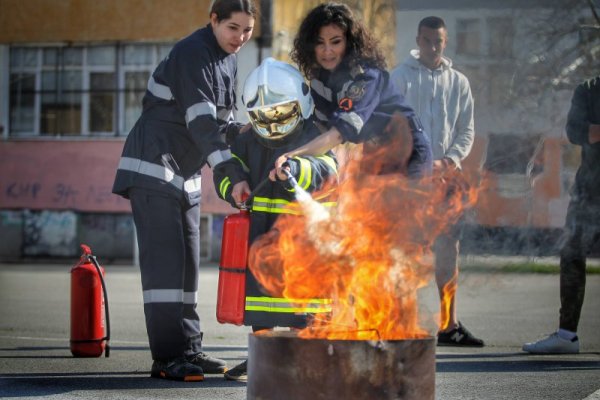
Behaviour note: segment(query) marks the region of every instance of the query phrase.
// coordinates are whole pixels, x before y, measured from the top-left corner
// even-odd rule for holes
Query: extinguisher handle
[[[251,202],[256,193],[262,189],[269,181],[269,178],[267,177],[256,186],[248,196],[247,198],[243,200],[242,205],[242,209],[248,209]]]

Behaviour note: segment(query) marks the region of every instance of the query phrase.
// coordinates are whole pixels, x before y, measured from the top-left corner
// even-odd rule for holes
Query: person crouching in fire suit
[[[250,213],[250,244],[269,231],[280,214],[296,214],[299,210],[288,206],[295,200],[293,189],[284,174],[280,174],[275,182],[267,180],[274,161],[284,153],[313,139],[321,133],[312,120],[313,104],[309,89],[299,71],[286,63],[267,58],[250,74],[245,83],[242,100],[247,110],[253,130],[238,135],[231,147],[232,158],[217,165],[213,170],[215,187],[219,196],[235,207],[241,207],[246,196],[252,193]],[[270,297],[261,290],[249,268],[246,273],[246,306],[243,325],[252,326],[254,331],[276,327],[305,327],[308,313],[298,313],[298,299],[286,313],[282,299]],[[309,192],[319,189],[328,179],[337,179],[337,162],[332,152],[328,152],[320,156],[291,157],[284,166],[303,189]],[[247,381],[247,361],[224,373],[228,380]],[[313,313],[316,304],[321,304],[324,312],[329,311],[325,300],[312,299],[309,307]],[[279,306],[275,309],[269,306],[275,302]]]

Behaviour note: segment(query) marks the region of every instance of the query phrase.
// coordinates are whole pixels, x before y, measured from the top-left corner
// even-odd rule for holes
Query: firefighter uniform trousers
[[[151,352],[154,360],[167,360],[185,355],[192,355],[201,351],[201,340],[200,321],[196,309],[199,271],[199,223],[200,213],[198,204],[191,206],[184,198],[178,199],[172,195],[142,188],[131,188],[129,192],[138,239],[145,318]]]

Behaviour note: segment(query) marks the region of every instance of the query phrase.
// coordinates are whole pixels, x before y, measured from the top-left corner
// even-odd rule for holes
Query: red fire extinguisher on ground
[[[221,323],[229,323],[242,326],[244,320],[245,302],[245,287],[249,242],[250,214],[248,207],[255,193],[268,183],[270,179],[266,178],[256,186],[251,194],[245,199],[239,213],[229,215],[224,218],[223,229],[217,298],[217,308],[216,313],[217,321]]]
[[[98,263],[89,246],[81,243],[81,248],[83,252],[79,261],[71,270],[71,304],[70,327],[70,345],[71,353],[76,357],[99,357],[104,351],[105,357],[109,357],[110,351],[109,343],[110,337],[110,328],[107,292],[104,280],[104,270]]]

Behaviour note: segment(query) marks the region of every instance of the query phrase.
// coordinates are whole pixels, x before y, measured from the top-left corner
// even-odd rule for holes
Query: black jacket
[[[321,68],[314,71],[315,76],[311,81],[311,94],[315,103],[315,115],[322,124],[329,128],[334,126],[339,131],[345,141],[356,143],[362,143],[374,138],[383,136],[387,126],[390,122],[393,114],[399,112],[408,119],[412,134],[413,150],[408,162],[407,173],[409,177],[421,177],[431,172],[433,160],[431,145],[427,136],[422,130],[420,120],[390,79],[387,71],[367,67],[363,68],[359,66],[352,68],[343,63],[334,73]]]
[[[579,201],[600,200],[600,143],[590,144],[588,136],[590,124],[600,124],[600,76],[589,80],[579,85],[574,92],[566,126],[567,135],[571,143],[582,146],[581,160],[581,164],[577,172],[575,182],[571,192],[572,200]]]
[[[236,55],[224,52],[219,45],[209,25],[176,43],[170,53],[156,68],[149,80],[147,90],[143,100],[143,113],[126,139],[112,192],[127,197],[129,187],[142,187],[166,192],[178,197],[185,196],[191,204],[198,204],[200,196],[200,169],[207,162],[213,166],[231,156],[221,133],[224,125],[232,119],[232,113],[235,103],[235,79],[237,71]]]

